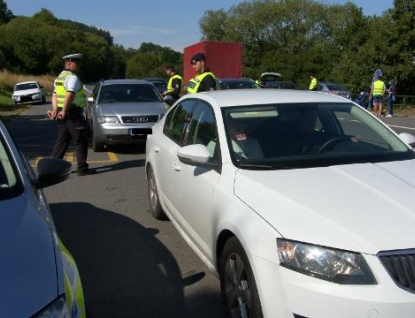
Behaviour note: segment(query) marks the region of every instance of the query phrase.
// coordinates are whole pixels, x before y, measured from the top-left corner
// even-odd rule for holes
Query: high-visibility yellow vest
[[[181,76],[176,74],[177,75],[175,75],[171,77],[170,78],[167,85],[167,92],[169,93],[174,91],[174,89],[172,85],[174,79],[179,79],[181,84],[179,85],[182,86],[182,82],[183,80]]]
[[[63,70],[59,75],[55,81],[55,91],[57,98],[57,104],[58,108],[63,108],[64,100],[67,91],[66,90],[64,86],[64,83],[66,79],[70,76],[75,75],[76,77],[76,74],[68,70]],[[81,88],[79,91],[75,92],[74,104],[79,107],[86,107],[86,98],[84,90],[81,84]]]
[[[378,80],[373,83],[373,96],[382,96],[384,93],[384,89],[385,85],[383,81],[379,80]]]
[[[200,84],[205,77],[209,75],[211,75],[216,81],[216,78],[213,73],[209,72],[205,72],[199,75],[198,75],[190,80],[187,87],[187,93],[197,93],[199,89]]]
[[[313,78],[310,83],[309,88],[309,90],[317,90],[317,83],[318,83],[316,78]]]

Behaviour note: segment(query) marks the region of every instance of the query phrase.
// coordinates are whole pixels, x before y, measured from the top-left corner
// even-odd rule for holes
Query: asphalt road
[[[113,148],[107,152],[97,153],[89,151],[89,165],[98,170],[98,174],[91,176],[77,177],[75,173],[65,182],[45,189],[45,193],[51,208],[60,237],[73,255],[78,265],[83,283],[87,307],[91,317],[223,317],[218,278],[209,271],[179,235],[170,222],[155,221],[148,212],[147,187],[144,173],[145,149],[145,145]],[[49,156],[52,151],[57,129],[57,123],[47,118],[46,112],[50,105],[36,105],[29,109],[8,125],[17,143],[34,167],[40,158]],[[407,117],[383,118],[383,120],[398,132],[404,131],[415,134],[415,119]],[[66,159],[74,163],[73,170],[77,170],[74,149],[70,147]]]
[[[87,308],[91,317],[223,317],[219,283],[219,279],[211,273],[184,241],[169,221],[158,221],[152,218],[148,211],[147,188],[144,171],[145,155],[145,145],[113,148],[109,152],[95,153],[90,149],[88,159],[90,166],[97,169],[98,175],[79,177],[74,172],[67,181],[44,190],[50,206],[60,238],[71,252],[77,263],[83,284]],[[50,156],[53,147],[57,129],[57,123],[47,118],[46,113],[51,105],[36,105],[27,110],[8,125],[15,140],[24,154],[28,157],[33,167],[40,158]],[[76,171],[76,159],[73,148],[69,148],[66,159],[74,163],[72,170]]]

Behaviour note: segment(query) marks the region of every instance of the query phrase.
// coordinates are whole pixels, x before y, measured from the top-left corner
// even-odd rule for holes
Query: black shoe
[[[82,169],[77,171],[77,175],[80,176],[91,175],[96,174],[96,170],[95,169],[85,168],[86,169]]]

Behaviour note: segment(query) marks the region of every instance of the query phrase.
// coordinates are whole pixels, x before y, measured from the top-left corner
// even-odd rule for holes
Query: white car
[[[26,103],[31,103],[44,104],[46,101],[42,85],[41,85],[36,81],[27,81],[25,82],[17,83],[14,88],[12,95],[12,100],[14,105]]]
[[[360,106],[341,97],[316,92],[280,90],[239,90],[189,94],[181,98],[154,127],[146,145],[146,169],[151,211],[156,218],[168,217],[183,237],[210,269],[219,274],[224,304],[231,317],[328,317],[345,318],[356,317],[409,318],[415,316],[415,152],[397,134]]]

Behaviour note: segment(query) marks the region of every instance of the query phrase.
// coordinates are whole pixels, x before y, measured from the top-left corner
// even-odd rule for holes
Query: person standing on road
[[[194,55],[191,59],[191,63],[193,67],[197,73],[196,77],[192,78],[189,82],[187,86],[187,93],[195,93],[200,92],[217,90],[217,84],[215,75],[207,68],[206,63],[206,58],[204,53],[199,52]]]
[[[314,74],[310,74],[310,78],[309,91],[317,91],[318,87],[318,83],[317,79]]]
[[[385,116],[388,117],[393,117],[393,105],[396,101],[396,96],[397,92],[396,91],[396,87],[395,83],[393,79],[391,79],[389,83],[389,86],[387,90],[388,111],[388,114]]]
[[[381,80],[382,76],[380,74],[375,82],[374,80],[371,90],[371,95],[373,102],[373,113],[377,116],[381,116],[382,114],[382,107],[383,109],[382,101],[384,94],[385,96],[386,91],[386,87],[385,83]]]
[[[182,86],[182,82],[183,80],[181,76],[177,74],[176,73],[175,67],[172,65],[167,65],[164,69],[167,75],[169,76],[169,80],[167,86],[167,90],[163,92],[162,91],[162,96],[166,99],[167,95],[171,97],[171,104],[172,104],[181,97],[180,96]]]
[[[88,143],[87,124],[83,113],[83,109],[86,105],[86,97],[81,83],[77,75],[80,69],[80,65],[82,54],[78,53],[64,56],[64,69],[55,80],[54,85],[54,90],[52,96],[52,102],[53,110],[50,118],[57,119],[59,128],[57,137],[53,151],[52,157],[63,159],[68,148],[72,138],[75,140],[75,144],[77,161],[77,172],[78,176],[82,176],[95,174],[95,170],[89,168],[87,163]]]

